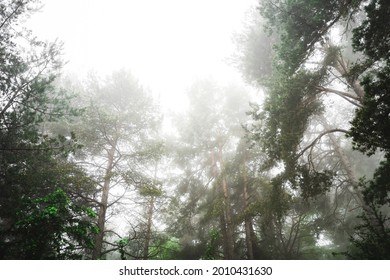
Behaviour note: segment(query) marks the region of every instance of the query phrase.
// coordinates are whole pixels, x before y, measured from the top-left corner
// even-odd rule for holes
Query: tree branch
[[[21,2],[20,5],[16,6],[16,7],[8,17],[1,23],[0,28],[0,29],[3,28],[3,27],[6,23],[8,21],[16,14],[19,9],[20,8],[27,3]]]
[[[348,131],[343,129],[331,129],[324,132],[323,132],[316,137],[312,142],[312,143],[307,146],[298,154],[297,154],[296,158],[298,158],[302,156],[306,151],[316,144],[318,140],[324,136],[324,135],[337,132],[348,133]]]
[[[334,93],[347,101],[357,107],[362,108],[362,105],[360,104],[361,99],[349,93],[333,89],[318,86],[317,89],[327,92],[329,92]],[[352,101],[355,100],[359,102],[359,103]],[[353,100],[351,100],[352,98]]]
[[[322,86],[317,86],[317,89],[328,92],[334,93],[340,96],[342,96],[350,98],[359,102],[362,100],[358,97],[350,93],[342,91],[336,90],[337,89],[326,88]]]

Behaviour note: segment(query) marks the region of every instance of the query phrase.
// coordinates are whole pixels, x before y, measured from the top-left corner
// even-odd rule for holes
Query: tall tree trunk
[[[153,194],[150,198],[149,205],[147,213],[147,225],[145,237],[145,241],[143,251],[143,259],[146,260],[149,258],[149,250],[151,238],[151,234],[153,218],[154,211],[155,197]],[[156,160],[155,166],[153,184],[155,185],[152,187],[155,187],[157,182],[157,175],[158,163]]]
[[[231,203],[230,192],[227,183],[225,175],[223,174],[222,170],[224,166],[223,155],[222,147],[220,144],[219,149],[219,160],[221,167],[222,182],[222,186],[224,202],[224,214],[226,225],[226,240],[227,252],[227,256],[224,257],[227,259],[233,259],[235,258],[234,249],[233,226],[232,218]]]
[[[252,230],[253,232],[251,217],[248,217],[246,213],[245,220],[245,228],[246,240],[247,254],[247,258],[251,260],[254,259],[253,250],[253,245]],[[244,197],[244,211],[247,211],[249,207],[249,194],[247,178],[247,172],[245,162],[243,164],[243,179],[244,187],[243,185]]]
[[[349,85],[354,91],[357,96],[359,97],[360,101],[361,102],[362,102],[365,92],[363,88],[360,84],[359,80],[353,78],[349,70],[347,63],[344,59],[342,55],[341,56],[341,52],[336,58],[335,68],[341,75],[346,81]]]
[[[223,207],[222,212],[220,216],[220,227],[222,232],[224,257],[226,259],[234,259],[234,245],[232,225],[232,219],[230,205],[230,194],[225,177],[222,173],[223,164],[222,155],[222,148],[220,145],[217,157],[220,164],[220,170],[218,170],[217,165],[217,160],[214,151],[211,151],[212,171],[214,177],[218,182],[218,177],[222,176],[221,184],[219,186],[219,190],[222,196],[223,200]]]
[[[349,160],[340,146],[335,136],[331,133],[329,133],[328,136],[337,155],[340,160],[341,165],[347,175],[347,178],[354,188],[357,188],[358,184],[358,180],[352,168],[351,164]],[[326,117],[321,116],[320,119],[321,124],[324,126],[325,130],[329,131],[331,130],[330,126],[325,118]]]
[[[359,182],[352,168],[351,164],[349,160],[340,146],[337,140],[334,135],[331,133],[328,135],[331,141],[336,153],[340,160],[342,168],[344,169],[350,182],[353,187],[353,192],[356,196],[358,200],[357,202],[368,215],[369,222],[372,226],[376,228],[381,228],[375,212],[364,202],[364,198],[361,190],[359,186]],[[330,130],[329,126],[325,118],[322,118],[321,121],[326,130]]]
[[[96,234],[95,241],[95,247],[92,253],[92,259],[97,259],[101,258],[103,243],[105,227],[106,217],[106,213],[108,205],[108,199],[110,187],[112,172],[114,165],[114,160],[116,148],[116,141],[108,151],[107,156],[107,164],[102,191],[102,195],[98,217],[98,225],[99,233]]]
[[[151,195],[150,199],[148,211],[147,216],[147,226],[146,230],[144,247],[143,252],[143,259],[146,260],[149,258],[149,249],[151,237],[151,233],[152,221],[154,210],[154,205],[155,197]]]
[[[224,195],[224,216],[226,223],[226,238],[227,254],[225,258],[228,259],[234,259],[235,257],[234,248],[233,227],[231,210],[230,203],[230,196],[226,180],[224,177],[222,180],[223,191]]]
[[[225,217],[224,213],[221,213],[220,216],[220,227],[222,234],[222,238],[223,254],[225,259],[227,259],[227,257],[229,254],[228,238],[227,229],[225,218]]]

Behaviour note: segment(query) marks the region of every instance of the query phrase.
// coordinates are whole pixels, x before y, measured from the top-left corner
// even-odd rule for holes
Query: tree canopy
[[[315,197],[322,193],[333,193],[340,174],[328,165],[320,164],[318,152],[331,149],[340,160],[341,168],[345,170],[348,180],[359,198],[356,202],[363,211],[356,216],[363,217],[362,225],[357,226],[358,235],[351,235],[352,243],[361,249],[360,253],[351,249],[354,253],[347,253],[349,257],[388,258],[389,251],[387,245],[382,253],[374,253],[376,246],[380,246],[388,235],[387,209],[388,185],[384,176],[388,158],[386,149],[388,134],[387,90],[388,86],[388,19],[385,15],[388,10],[388,4],[383,1],[260,1],[259,10],[266,23],[265,27],[277,38],[268,40],[273,46],[273,68],[271,77],[263,77],[262,83],[268,96],[263,108],[263,112],[253,111],[252,116],[258,123],[251,128],[252,137],[260,144],[274,166],[279,163],[283,165],[283,170],[280,176],[284,188],[300,189],[303,196]],[[377,150],[385,152],[385,159],[373,175],[373,180],[358,179],[358,175],[339,140],[332,134],[341,132],[352,138],[353,148],[372,156]],[[354,109],[354,116],[344,123],[335,123],[331,120],[335,114],[343,114],[343,111],[329,110],[329,94],[334,94],[352,104]],[[331,141],[330,147],[322,144],[324,136],[328,136]],[[314,186],[323,190],[313,192]],[[373,238],[375,231],[381,237]],[[336,36],[342,37],[345,41],[337,39]],[[351,48],[355,55],[348,53]],[[245,42],[249,45],[254,39]],[[318,131],[319,125],[324,131]]]
[[[35,9],[35,1],[3,1],[0,5],[1,16],[0,35],[1,39],[0,48],[0,89],[1,93],[0,102],[0,226],[1,233],[0,244],[2,258],[19,259],[75,258],[81,258],[83,250],[93,245],[90,239],[95,226],[86,218],[93,215],[82,197],[89,194],[90,180],[84,171],[67,159],[79,146],[73,134],[68,131],[68,135],[55,135],[47,128],[50,123],[76,115],[79,111],[70,107],[70,96],[62,90],[54,86],[54,80],[58,76],[61,65],[60,52],[62,47],[57,43],[48,43],[40,41],[19,26],[21,19]],[[31,49],[26,50],[19,45],[24,39]],[[64,252],[59,252],[65,246]]]

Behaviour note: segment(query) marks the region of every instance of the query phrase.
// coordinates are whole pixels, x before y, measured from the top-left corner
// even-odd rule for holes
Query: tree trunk
[[[214,151],[211,151],[212,171],[214,178],[217,180],[219,176],[222,176],[222,181],[219,186],[219,190],[223,198],[223,210],[220,217],[220,225],[222,233],[223,239],[223,243],[224,259],[234,259],[234,245],[232,225],[232,220],[230,204],[230,194],[225,177],[222,173],[223,164],[222,153],[222,148],[220,145],[218,156],[218,160],[220,164],[220,170],[218,170],[217,165],[217,160],[215,156]]]
[[[359,187],[359,182],[352,168],[351,164],[349,160],[341,148],[337,140],[332,133],[328,134],[336,153],[340,159],[341,165],[347,174],[347,176],[354,189],[353,192],[356,196],[358,200],[358,203],[367,214],[369,222],[374,228],[381,228],[375,212],[364,202],[364,198],[361,190]],[[324,127],[328,130],[329,126],[324,117],[321,120]]]
[[[95,247],[92,253],[92,259],[100,259],[103,245],[106,217],[106,213],[108,205],[108,199],[110,187],[112,172],[114,165],[114,160],[116,148],[116,141],[111,147],[107,154],[107,164],[102,191],[102,195],[98,217],[98,227],[99,231],[95,238]]]
[[[224,173],[220,175],[222,175],[222,186],[224,202],[224,213],[226,225],[226,240],[227,252],[227,256],[224,257],[227,259],[235,259],[234,248],[233,229],[233,225],[232,218],[230,193]],[[220,144],[219,149],[219,160],[221,167],[221,173],[222,173],[222,169],[224,165],[222,147]]]
[[[339,54],[336,59],[335,68],[347,82],[352,89],[354,90],[355,94],[359,97],[360,101],[361,102],[362,102],[365,92],[363,88],[360,84],[359,80],[353,78],[350,74],[347,64],[341,54]]]
[[[154,203],[155,197],[153,196],[151,196],[147,215],[147,226],[146,230],[144,247],[143,254],[143,259],[146,260],[149,258],[149,249],[151,237],[151,233],[152,221],[154,211]]]
[[[226,224],[225,217],[224,213],[221,213],[220,218],[220,226],[222,234],[222,242],[224,259],[227,259],[228,254],[229,256],[229,252],[228,248],[229,248],[228,244],[227,229]]]
[[[147,213],[147,226],[146,230],[144,247],[143,252],[143,259],[146,260],[149,258],[149,249],[151,238],[151,233],[153,218],[154,211],[155,197],[153,194],[150,198],[149,207]],[[157,177],[158,163],[156,160],[155,166],[153,183],[155,188],[157,181]]]
[[[230,200],[230,195],[228,190],[227,183],[225,178],[223,178],[222,183],[224,195],[224,215],[226,223],[226,238],[227,254],[226,259],[233,259],[235,258],[234,249],[233,228],[232,217],[231,213]]]
[[[245,221],[245,228],[246,240],[247,254],[247,258],[251,260],[254,259],[253,250],[253,244],[252,231],[253,231],[251,218],[246,215],[248,215],[246,212]],[[244,187],[243,185],[244,197],[244,211],[247,211],[249,207],[249,193],[247,179],[247,172],[245,162],[243,164],[243,179]]]
[[[353,187],[357,187],[358,185],[358,180],[356,177],[355,173],[352,168],[351,164],[349,160],[341,148],[337,140],[333,134],[329,132],[328,136],[332,143],[333,148],[334,148],[337,155],[340,160],[342,168],[344,169],[346,173],[349,180]],[[327,131],[331,130],[329,125],[326,119],[322,116],[320,119],[321,124],[322,124]]]

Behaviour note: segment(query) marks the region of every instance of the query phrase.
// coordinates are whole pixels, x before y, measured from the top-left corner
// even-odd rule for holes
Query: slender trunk
[[[247,254],[247,258],[251,260],[254,259],[253,250],[253,244],[252,231],[253,231],[251,218],[246,215],[245,220],[245,228],[246,240]],[[249,207],[249,193],[247,179],[247,172],[245,162],[243,164],[243,171],[244,191],[244,211],[247,211]]]
[[[247,253],[247,257],[249,260],[253,260],[254,259],[253,248],[253,242],[252,233],[253,231],[252,222],[250,218],[246,218],[245,221],[245,227],[246,239]]]
[[[233,228],[232,215],[230,199],[230,193],[225,176],[226,175],[222,174],[222,186],[224,202],[224,213],[226,225],[226,240],[227,252],[227,256],[224,257],[227,259],[233,259],[235,258],[234,249]],[[222,169],[224,165],[223,158],[222,147],[220,144],[219,149],[219,160],[221,165],[221,169]]]
[[[359,186],[359,182],[352,168],[351,164],[349,160],[340,146],[337,140],[334,135],[332,133],[328,134],[336,153],[340,160],[342,167],[345,171],[349,180],[353,187],[353,193],[357,196],[358,203],[367,214],[370,223],[374,228],[380,227],[377,217],[373,210],[364,202],[364,198],[361,190]],[[321,119],[323,125],[324,125],[325,129],[329,129],[329,126],[324,118]]]
[[[222,183],[224,195],[224,215],[226,223],[226,238],[227,254],[226,259],[233,259],[235,258],[234,249],[233,228],[232,217],[231,213],[230,200],[230,195],[228,190],[227,183],[225,178],[223,178]]]
[[[223,249],[224,258],[227,259],[228,254],[229,256],[229,252],[228,247],[229,249],[228,242],[228,237],[226,224],[225,217],[224,213],[221,213],[220,218],[220,226],[222,234],[223,242],[222,241]]]
[[[230,195],[225,177],[222,174],[222,181],[219,186],[219,190],[223,198],[223,210],[220,216],[220,226],[222,234],[223,239],[223,243],[224,259],[234,259],[234,245],[232,229],[232,221],[230,211],[231,211],[230,206]],[[214,151],[211,151],[212,171],[214,177],[218,182],[218,176],[221,176],[221,171],[217,167],[217,162],[216,157]],[[223,164],[222,157],[222,148],[220,147],[218,155],[218,160],[220,164],[222,169]]]
[[[149,258],[149,249],[151,237],[151,231],[154,206],[155,197],[151,195],[147,217],[147,227],[146,231],[144,247],[143,254],[143,259],[146,260]]]
[[[251,242],[253,256],[254,260],[256,257],[256,259],[262,256],[261,253],[261,249],[259,246],[259,240],[258,240],[254,230],[253,221],[254,220],[250,219],[248,225],[249,223],[249,228],[250,232]]]
[[[109,149],[107,156],[107,163],[105,175],[104,182],[102,190],[102,195],[98,217],[98,226],[99,232],[95,238],[95,247],[92,253],[92,259],[97,259],[101,258],[101,254],[103,245],[104,234],[106,218],[106,213],[108,205],[108,199],[110,187],[111,180],[111,176],[114,165],[114,161],[116,146],[116,144]]]
[[[347,82],[351,87],[359,98],[361,103],[362,102],[365,92],[363,88],[360,84],[359,80],[355,79],[351,76],[349,71],[348,66],[341,54],[340,53],[336,59],[335,68]]]
[[[228,256],[227,234],[226,227],[226,223],[224,213],[224,211],[222,211],[222,213],[220,215],[220,229],[222,233],[222,237],[223,241],[222,243],[223,247],[223,251],[224,257]],[[212,175],[216,181],[217,179],[218,181],[218,170],[215,157],[214,151],[212,149],[211,154],[211,167]],[[218,190],[222,195],[222,191],[221,188],[218,188]]]
[[[151,238],[151,233],[153,217],[154,211],[155,197],[153,194],[150,198],[149,207],[147,213],[147,225],[145,237],[145,241],[143,251],[143,259],[146,260],[149,258],[149,250]],[[153,183],[156,184],[157,178],[157,170],[158,166],[157,161],[155,165],[155,166]]]
[[[351,164],[349,160],[342,149],[341,148],[335,136],[331,133],[329,133],[328,136],[337,155],[340,160],[342,168],[343,168],[347,175],[347,177],[352,185],[355,189],[358,185],[358,180],[356,177],[355,173],[352,168]],[[320,117],[320,121],[321,123],[327,131],[331,130],[329,125],[327,121],[324,117]]]

